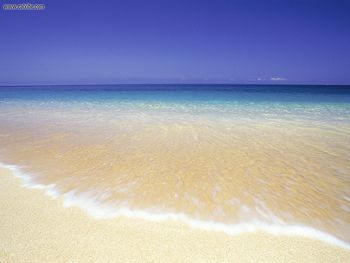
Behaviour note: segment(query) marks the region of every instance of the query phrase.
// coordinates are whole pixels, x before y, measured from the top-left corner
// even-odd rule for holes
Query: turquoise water
[[[118,101],[126,101],[131,100],[193,102],[207,101],[214,102],[289,102],[312,103],[350,103],[350,86],[296,86],[292,85],[284,86],[272,85],[274,86],[250,85],[150,85],[111,85],[105,86],[101,85],[91,86],[42,86],[20,87],[0,87],[0,100],[21,100],[25,99],[40,100],[72,100],[105,101],[117,100]]]
[[[118,106],[118,109],[124,108],[133,111],[155,111],[166,114],[173,112],[188,114],[201,114],[227,116],[234,115],[238,117],[274,119],[273,118],[320,120],[348,122],[350,114],[350,86],[289,86],[223,85],[117,85],[93,86],[42,86],[20,87],[0,87],[0,102],[3,106],[10,103],[18,103],[30,105],[46,105],[49,111],[51,106],[62,107],[74,105],[88,107],[111,107]]]

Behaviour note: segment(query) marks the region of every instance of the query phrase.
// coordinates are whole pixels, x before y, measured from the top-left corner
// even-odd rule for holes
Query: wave
[[[46,185],[35,183],[32,177],[28,174],[22,172],[19,166],[0,163],[0,167],[11,170],[12,174],[21,179],[23,188],[41,189],[49,196],[54,199],[59,197],[63,197],[63,207],[78,207],[83,210],[89,215],[96,219],[106,219],[118,217],[125,217],[142,219],[150,221],[175,221],[183,223],[191,227],[204,230],[222,232],[231,235],[237,235],[246,233],[263,232],[274,235],[293,236],[299,236],[314,239],[349,250],[350,250],[350,244],[330,234],[305,225],[293,225],[285,223],[281,220],[268,224],[257,219],[234,224],[227,224],[210,221],[198,220],[181,213],[168,213],[155,211],[141,210],[136,210],[128,208],[126,203],[119,204],[117,209],[109,205],[102,204],[95,199],[91,192],[77,194],[73,191],[62,194],[58,192],[54,184]]]

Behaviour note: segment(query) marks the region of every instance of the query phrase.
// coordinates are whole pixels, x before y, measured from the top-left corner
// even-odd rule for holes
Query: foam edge
[[[249,222],[244,222],[230,225],[221,223],[194,219],[182,213],[161,213],[152,211],[138,210],[132,210],[123,205],[118,205],[118,209],[113,209],[111,206],[98,204],[96,200],[87,194],[80,194],[77,196],[73,191],[63,194],[59,194],[54,184],[46,185],[33,183],[33,178],[29,175],[21,172],[20,167],[13,165],[4,164],[0,162],[0,167],[11,171],[14,176],[21,179],[23,187],[31,189],[39,189],[44,191],[46,195],[54,199],[59,197],[63,197],[63,207],[78,207],[95,219],[108,219],[118,217],[123,217],[134,218],[157,222],[168,221],[177,221],[185,224],[193,228],[209,231],[223,232],[229,235],[238,235],[246,233],[262,232],[278,236],[298,236],[318,240],[331,245],[340,247],[350,251],[350,244],[337,238],[332,235],[317,229],[303,225],[270,224],[257,220],[253,220]]]

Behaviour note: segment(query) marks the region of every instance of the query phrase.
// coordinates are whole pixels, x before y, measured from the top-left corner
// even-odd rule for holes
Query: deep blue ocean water
[[[350,86],[327,86],[283,85],[149,85],[145,84],[143,85],[100,85],[78,86],[45,86],[11,87],[0,87],[0,101],[11,100],[59,100],[63,101],[72,100],[109,101],[117,100],[127,101],[144,100],[142,101],[185,102],[256,102],[265,102],[320,103],[350,103]]]

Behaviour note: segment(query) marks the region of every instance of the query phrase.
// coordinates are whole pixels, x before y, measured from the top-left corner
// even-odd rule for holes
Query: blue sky
[[[96,0],[87,1],[73,0],[43,0],[34,2],[47,4],[44,11],[10,11],[0,10],[0,85],[71,84],[156,83],[261,83],[350,84],[350,1],[335,0],[331,1],[295,0],[237,1],[233,0],[203,1],[185,0],[140,1]],[[1,0],[1,4],[6,3],[16,3],[16,0]]]

